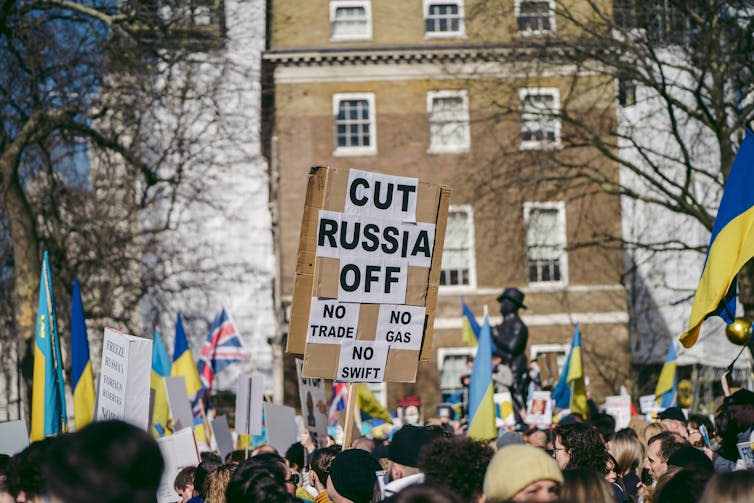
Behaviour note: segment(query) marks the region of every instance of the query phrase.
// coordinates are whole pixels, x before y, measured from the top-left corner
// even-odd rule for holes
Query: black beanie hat
[[[394,434],[388,448],[388,459],[392,461],[408,467],[417,467],[419,454],[420,449],[437,438],[441,437],[443,433],[441,429],[432,427],[419,427],[410,425],[405,425]]]
[[[330,467],[330,479],[336,491],[342,496],[356,503],[367,503],[371,500],[376,480],[376,472],[382,470],[381,465],[366,451],[354,448],[342,451],[335,456]]]

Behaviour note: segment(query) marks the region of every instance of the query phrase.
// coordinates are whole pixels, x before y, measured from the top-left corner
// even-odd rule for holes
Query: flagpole
[[[355,410],[356,404],[356,398],[355,396],[357,383],[349,383],[348,388],[348,392],[345,421],[343,445],[343,449],[348,449],[352,443]]]

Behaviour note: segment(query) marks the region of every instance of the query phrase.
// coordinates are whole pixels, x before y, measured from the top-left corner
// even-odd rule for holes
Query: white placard
[[[366,256],[341,257],[339,267],[338,290],[338,300],[345,302],[374,303],[381,304],[405,304],[408,267],[408,260]]]
[[[552,422],[552,404],[550,391],[534,391],[529,399],[527,403],[526,423],[532,425],[542,428],[549,426]]]
[[[502,392],[493,394],[493,400],[499,413],[495,414],[500,421],[500,426],[515,426],[516,422],[512,397],[510,392]]]
[[[418,187],[418,179],[414,178],[388,175],[354,169],[350,169],[348,184],[346,190],[345,212],[374,218],[389,219],[407,222],[415,222]]]
[[[292,407],[276,405],[269,402],[264,402],[263,404],[268,443],[277,449],[279,455],[284,455],[288,448],[293,444],[298,441],[298,427],[296,423],[296,419],[295,411]]]
[[[169,376],[165,378],[165,387],[167,392],[170,411],[173,422],[173,426],[174,430],[180,430],[184,428],[193,428],[193,413],[186,392],[185,378],[181,376]]]
[[[232,435],[229,428],[226,416],[219,416],[211,421],[212,429],[218,449],[223,460],[225,460],[227,455],[234,450],[234,444]]]
[[[750,440],[745,442],[737,443],[736,445],[742,460],[744,464],[747,469],[754,469],[754,452],[752,449],[753,444]]]
[[[247,374],[242,374],[238,376],[237,386],[235,416],[235,430],[238,435],[245,434],[260,435],[262,431],[262,408],[264,385],[264,379],[262,375],[258,374],[251,375]]]
[[[328,415],[328,401],[325,392],[325,383],[323,379],[302,377],[303,360],[296,358],[296,364],[300,399],[301,405],[303,425],[309,431],[315,446],[323,447],[327,437]]]
[[[338,367],[335,381],[342,382],[368,382],[375,383],[383,381],[389,346],[386,342],[378,341],[366,341],[357,340],[344,342],[341,346]]]
[[[410,265],[421,267],[430,267],[434,245],[435,225],[431,223],[403,222],[376,219],[325,210],[320,210],[318,214],[316,256],[337,259],[364,255],[389,259],[408,259]]]
[[[416,350],[421,350],[426,310],[424,306],[396,305],[380,305],[375,340],[387,342],[390,348]]]
[[[627,395],[618,395],[616,396],[610,396],[606,397],[606,401],[604,407],[605,412],[613,416],[616,422],[616,431],[628,427],[631,416],[631,397]]]
[[[109,328],[105,328],[102,350],[100,374],[97,399],[96,420],[120,419],[147,430],[149,426],[150,400],[150,376],[152,345],[153,340],[129,335]]]
[[[21,420],[5,422],[0,423],[0,454],[4,454],[12,456],[25,449],[29,444],[29,436],[25,421]]]
[[[337,300],[312,297],[309,319],[309,326],[307,332],[307,343],[330,344],[340,344],[347,339],[355,339],[358,325],[360,304],[340,302]]]
[[[640,411],[645,414],[655,411],[658,407],[655,395],[654,394],[650,395],[639,396]]]
[[[174,491],[174,484],[175,478],[184,467],[191,466],[198,466],[200,458],[192,428],[186,428],[176,432],[169,436],[159,438],[157,440],[165,465],[159,488],[157,494],[158,503],[172,503],[181,500],[180,496]]]

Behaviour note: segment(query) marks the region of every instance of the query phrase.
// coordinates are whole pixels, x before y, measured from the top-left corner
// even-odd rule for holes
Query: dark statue
[[[502,323],[493,329],[493,340],[496,350],[501,356],[503,365],[507,365],[511,370],[513,381],[511,388],[511,393],[515,401],[524,405],[526,398],[526,391],[524,383],[528,369],[528,359],[525,354],[528,338],[528,330],[518,314],[518,310],[527,307],[523,304],[524,293],[516,288],[506,288],[497,299],[500,304],[500,311],[503,317]]]

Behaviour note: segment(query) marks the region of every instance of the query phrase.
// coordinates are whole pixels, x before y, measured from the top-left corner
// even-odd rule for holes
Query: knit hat
[[[686,417],[683,411],[680,407],[669,407],[659,413],[656,417],[660,420],[666,419],[673,420],[677,420],[686,423],[687,421]]]
[[[443,432],[441,428],[433,427],[419,427],[408,424],[405,425],[394,434],[388,448],[388,459],[392,461],[408,467],[417,467],[419,454],[420,449],[434,440],[442,436]]]
[[[754,405],[754,393],[747,389],[740,389],[734,393],[724,399],[724,403],[728,405]]]
[[[330,465],[330,479],[336,491],[345,498],[357,503],[367,503],[371,500],[376,480],[376,472],[382,470],[381,465],[367,452],[361,449],[348,449],[337,454]]]
[[[488,467],[485,476],[483,489],[488,501],[505,501],[510,499],[533,482],[544,480],[550,480],[563,484],[563,477],[556,461],[541,449],[527,445],[509,445],[495,454]]]
[[[504,431],[498,438],[496,444],[497,448],[501,449],[508,446],[514,445],[525,444],[520,434],[516,432]]]

